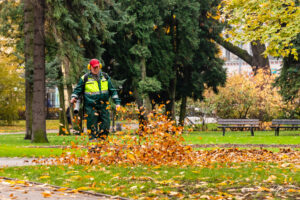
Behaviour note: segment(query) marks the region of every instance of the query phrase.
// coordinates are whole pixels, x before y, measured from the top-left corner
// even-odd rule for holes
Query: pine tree
[[[299,60],[295,59],[294,55],[290,54],[289,56],[283,59],[283,66],[281,69],[279,77],[276,80],[276,85],[280,87],[280,92],[281,94],[287,102],[291,102],[294,105],[298,105],[295,110],[291,111],[291,118],[298,117],[300,116],[300,109],[299,111],[300,105],[300,65]],[[297,39],[293,41],[294,46],[297,50],[298,55],[300,55],[300,34],[298,34]]]

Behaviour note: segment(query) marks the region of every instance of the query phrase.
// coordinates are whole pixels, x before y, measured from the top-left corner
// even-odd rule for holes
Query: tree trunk
[[[25,58],[25,90],[26,108],[25,112],[26,120],[26,133],[24,139],[29,139],[29,141],[32,137],[32,107],[33,95],[32,97],[33,91],[33,54],[34,44],[33,46],[34,31],[33,26],[34,28],[34,21],[33,8],[32,4],[30,0],[23,0],[24,6],[24,32],[25,42],[24,46]]]
[[[186,107],[187,101],[187,97],[186,95],[182,97],[182,100],[180,108],[179,124],[182,126],[184,126],[184,121],[186,114]]]
[[[72,128],[75,129],[73,128],[77,125],[74,125],[74,120],[73,122],[74,116],[73,104],[72,106],[69,102],[69,113],[71,121]],[[71,98],[72,93],[73,89],[71,83],[66,82],[68,83],[66,83],[67,91],[67,95],[68,93],[67,100],[69,101]]]
[[[145,106],[146,110],[147,115],[151,110],[151,103],[148,93],[144,93],[146,94],[141,94],[143,98],[143,106]],[[147,77],[146,72],[146,58],[142,58],[141,61],[141,78],[143,82],[146,78]]]
[[[69,101],[71,99],[72,91],[73,91],[72,86],[69,79],[70,79],[70,64],[69,60],[65,57],[63,63],[62,68],[63,66],[62,73],[63,71],[62,77],[65,81],[67,93],[67,100],[66,102],[64,97],[64,100],[67,105],[64,105],[68,108],[69,106],[69,116],[71,120],[70,121],[72,125],[72,128],[74,128],[73,119],[74,117],[73,112],[73,108]]]
[[[262,69],[266,71],[270,74],[271,74],[271,71],[268,57],[265,57],[262,55],[263,53],[266,49],[265,45],[260,43],[260,41],[253,41],[255,42],[251,42],[251,47],[253,55],[252,64],[252,69],[254,73],[255,74],[256,74],[258,69]]]
[[[145,108],[143,105],[143,99],[142,99],[140,94],[139,93],[137,88],[137,84],[132,84],[136,87],[133,88],[133,95],[135,99],[136,103],[137,104],[139,113],[138,112],[139,124],[139,132],[143,132],[144,131],[146,126],[147,126],[147,116]]]
[[[231,43],[227,41],[223,38],[219,36],[213,39],[220,45],[243,60],[248,64],[251,66],[252,66],[252,61],[253,57],[245,50],[239,47],[234,45]]]
[[[270,72],[271,74],[271,71],[268,58],[267,57],[265,58],[262,54],[265,50],[266,49],[265,44],[261,44],[259,41],[251,42],[251,47],[253,55],[252,57],[246,50],[245,50],[237,46],[236,46],[229,42],[218,36],[215,38],[213,38],[215,41],[229,51],[237,56],[243,60],[252,67],[252,71],[256,74],[258,69],[264,69]]]
[[[66,135],[70,134],[69,126],[66,114],[65,103],[64,92],[63,75],[62,70],[60,67],[59,74],[59,82],[58,86],[59,96],[60,105],[59,120],[60,124],[59,129],[59,135]]]
[[[34,24],[34,74],[33,81],[34,79],[33,90],[33,110],[32,108],[33,116],[33,123],[32,130],[33,132],[31,141],[34,143],[39,143],[48,142],[46,133],[45,98],[45,46],[44,27],[44,23],[45,19],[44,15],[45,5],[45,0],[33,0],[34,14],[35,23]]]
[[[169,92],[170,101],[166,108],[167,108],[167,113],[168,111],[167,115],[168,115],[170,119],[175,120],[175,105],[176,101],[175,103],[176,92],[177,76],[177,75],[171,80]]]
[[[175,117],[175,110],[176,92],[177,79],[178,71],[178,67],[176,58],[177,58],[178,53],[178,49],[177,44],[178,46],[177,32],[178,28],[177,26],[177,22],[176,18],[173,17],[174,15],[173,11],[172,14],[172,29],[171,27],[172,41],[174,54],[176,55],[173,67],[173,70],[175,74],[174,78],[171,80],[170,85],[169,94],[170,100],[170,104],[166,107],[170,109],[169,112],[169,116],[172,120],[176,120]]]

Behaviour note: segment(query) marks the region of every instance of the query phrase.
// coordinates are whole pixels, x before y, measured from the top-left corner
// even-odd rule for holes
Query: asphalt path
[[[114,199],[127,200],[125,198],[98,193],[92,192],[80,191],[72,189],[63,188],[56,186],[27,181],[22,181],[14,179],[4,178],[6,177],[0,177],[0,199],[3,200],[19,199],[24,200],[38,200],[42,199],[53,200],[72,200],[76,199],[85,200],[110,200]]]

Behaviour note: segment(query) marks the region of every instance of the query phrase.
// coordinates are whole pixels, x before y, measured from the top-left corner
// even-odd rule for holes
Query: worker
[[[80,96],[83,97],[85,114],[87,122],[87,127],[90,141],[95,140],[105,139],[109,134],[110,122],[110,117],[108,109],[109,101],[110,96],[116,104],[116,110],[119,111],[120,107],[120,100],[116,90],[113,86],[110,77],[105,73],[101,69],[102,65],[98,59],[91,59],[89,63],[88,68],[90,72],[82,76],[79,81],[72,94],[71,99],[72,104],[77,102]]]

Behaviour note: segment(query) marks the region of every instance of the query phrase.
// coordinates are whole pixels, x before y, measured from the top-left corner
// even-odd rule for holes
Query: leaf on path
[[[42,193],[42,194],[44,198],[51,197],[51,192],[49,191],[45,191],[43,192]]]
[[[69,188],[60,188],[56,190],[54,191],[65,191]]]

